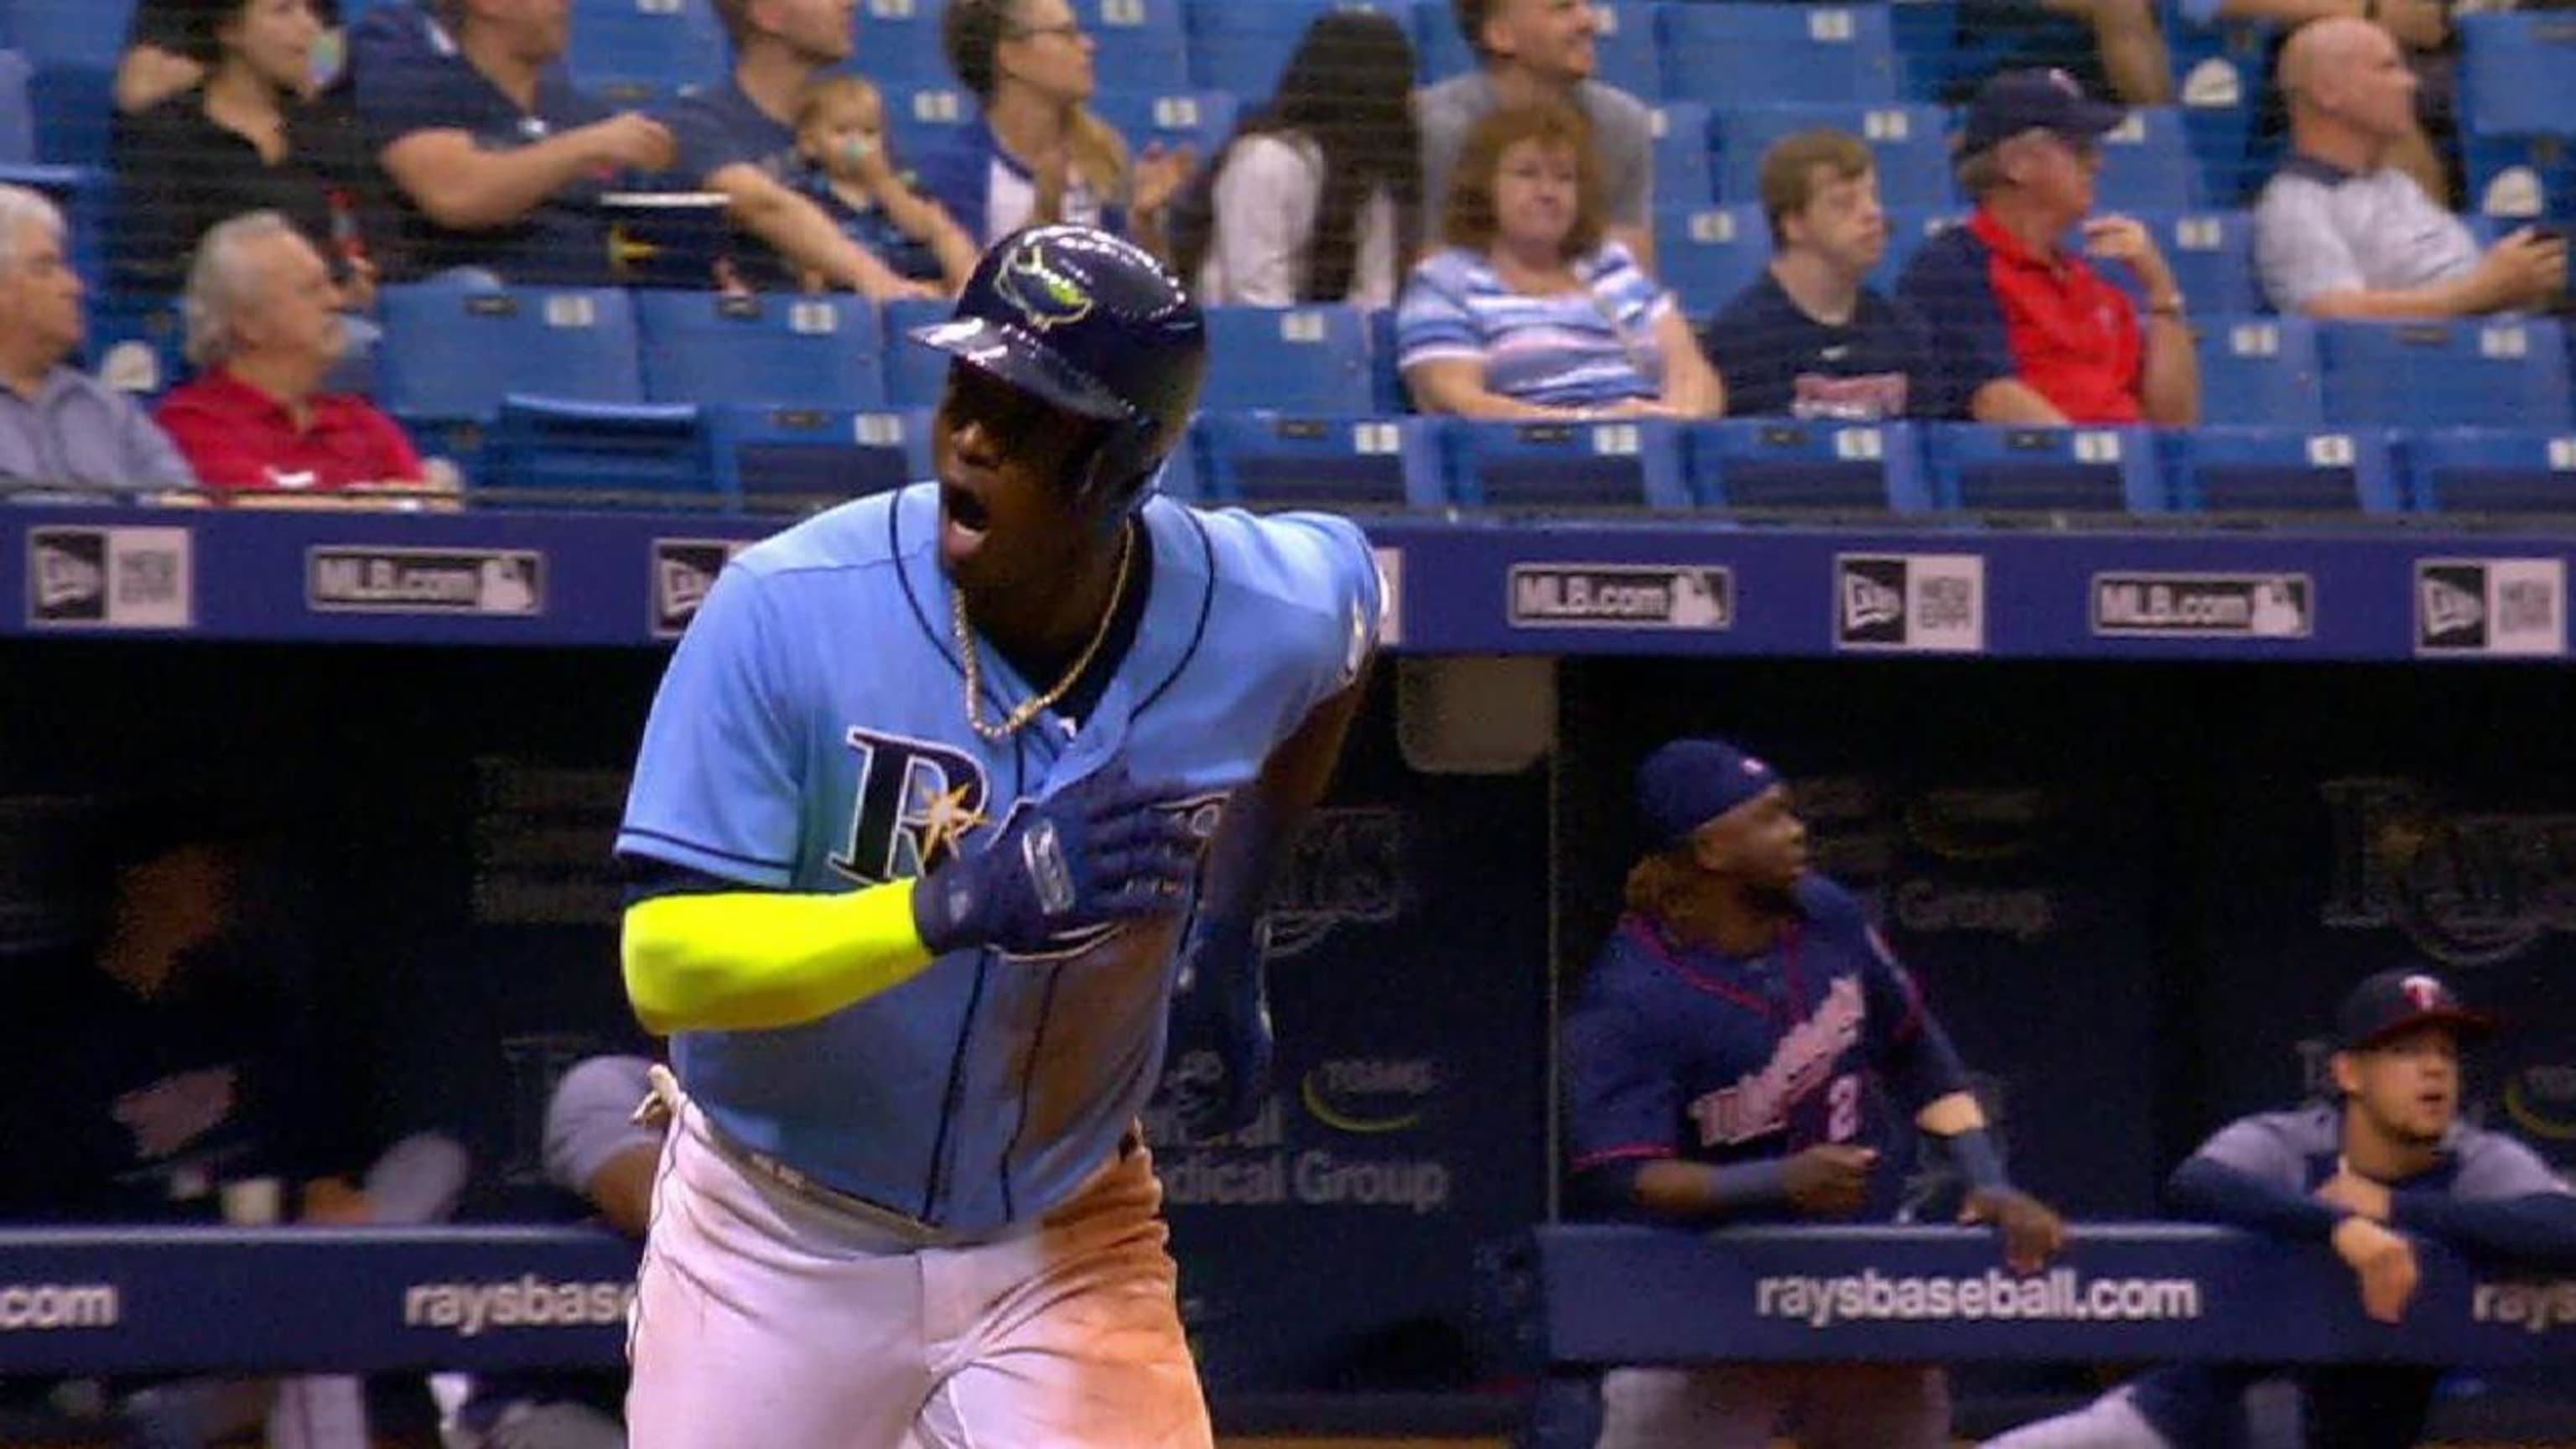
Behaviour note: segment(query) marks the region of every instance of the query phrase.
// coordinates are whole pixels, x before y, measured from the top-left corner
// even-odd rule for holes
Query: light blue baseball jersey
[[[1381,600],[1372,553],[1356,525],[1328,515],[1203,512],[1157,497],[1139,515],[1152,551],[1149,595],[1132,644],[1079,730],[1052,712],[996,745],[967,728],[949,582],[937,564],[937,488],[921,485],[844,505],[744,551],[723,571],[673,655],[648,721],[617,850],[773,891],[830,892],[927,873],[955,852],[988,849],[1011,815],[1122,755],[1135,780],[1171,783],[1168,805],[1211,830],[1220,804],[1318,704],[1351,682],[1374,641]],[[827,1185],[945,1230],[979,1234],[1044,1213],[1116,1150],[1157,1080],[1179,925],[1171,922],[1092,932],[1035,958],[980,951],[951,952],[910,981],[813,1023],[776,1031],[679,1033],[672,1054],[680,1080],[724,1132]],[[1036,692],[988,642],[978,640],[993,720]]]

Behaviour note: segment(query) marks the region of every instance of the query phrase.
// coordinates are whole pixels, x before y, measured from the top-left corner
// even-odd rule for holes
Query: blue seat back
[[[1201,415],[1194,433],[1199,491],[1209,502],[1329,508],[1436,508],[1444,502],[1440,472],[1439,419],[1419,418],[1210,412]]]
[[[397,415],[423,419],[490,420],[510,393],[611,404],[638,403],[643,397],[636,331],[630,295],[615,288],[485,288],[441,282],[385,287],[380,294],[385,332],[378,372],[380,400]]]
[[[1893,101],[1897,96],[1897,69],[1886,5],[1836,5],[1671,3],[1660,11],[1665,95],[1722,98],[1730,105],[1776,102],[1848,103]]]
[[[1760,168],[1765,151],[1784,137],[1812,129],[1833,128],[1864,138],[1873,152],[1882,204],[1890,208],[1929,209],[1953,206],[1952,165],[1944,113],[1937,107],[1917,105],[1805,104],[1721,109],[1713,122],[1720,198],[1733,203],[1758,203]]]
[[[572,7],[572,34],[565,60],[577,83],[612,103],[624,105],[673,96],[723,81],[731,52],[710,0],[582,0]]]
[[[926,409],[861,409],[842,407],[723,407],[709,409],[716,448],[733,490],[746,507],[765,510],[810,511],[897,488],[932,476],[931,413]]]
[[[1443,434],[1449,496],[1460,506],[1534,510],[1681,509],[1692,505],[1681,471],[1678,425],[1660,420],[1605,422],[1530,422],[1448,419]]]
[[[2242,426],[2207,426],[2166,433],[2177,507],[2187,511],[2252,514],[2392,514],[2402,511],[2406,499],[2387,434],[2383,430]]]
[[[656,401],[862,409],[884,407],[883,340],[875,307],[855,296],[734,295],[658,290],[636,293],[645,394]]]
[[[1676,292],[1687,315],[1703,320],[1760,277],[1773,252],[1767,222],[1760,206],[1747,204],[1678,211],[1658,209],[1655,215],[1657,269],[1663,281]]]
[[[1678,101],[1654,107],[1649,115],[1653,206],[1658,210],[1687,210],[1709,205],[1716,200],[1709,107],[1698,102]]]
[[[2560,12],[2528,11],[2464,14],[2457,21],[2460,44],[2460,113],[2464,129],[2479,136],[2576,135],[2576,16]]]
[[[2202,389],[2202,421],[2207,424],[2312,427],[2323,424],[2325,416],[2315,326],[2308,318],[2293,316],[2213,316],[2202,318],[2196,327]]]
[[[2400,442],[2411,500],[2417,509],[2428,512],[2576,514],[2576,434],[2520,430],[2423,430],[2405,435]]]
[[[1367,319],[1357,307],[1336,304],[1278,308],[1232,305],[1207,308],[1209,369],[1200,405],[1211,410],[1272,410],[1296,413],[1357,414],[1371,410],[1371,380]]]
[[[1925,449],[1934,475],[1936,497],[1944,507],[1974,512],[2056,512],[2082,514],[2156,514],[2168,511],[2169,503],[2152,433],[2137,427],[2016,428],[1967,423],[1932,424]]]
[[[1924,471],[1919,436],[1911,424],[1813,421],[1786,419],[1734,419],[1690,424],[1682,433],[1686,483],[1699,506],[1730,509],[1913,513],[1928,510],[1934,503]]]
[[[2561,325],[2548,321],[2497,318],[2438,322],[2331,322],[2320,327],[2326,417],[2336,424],[2422,427],[2562,428],[2571,424],[2566,347]]]
[[[2102,138],[2103,163],[2096,184],[2098,208],[2115,211],[2188,211],[2203,208],[2199,170],[2193,158],[2179,107],[2162,106],[2133,108],[2119,126]]]

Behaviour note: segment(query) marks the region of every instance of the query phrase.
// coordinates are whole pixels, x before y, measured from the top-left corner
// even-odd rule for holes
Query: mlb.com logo
[[[2415,646],[2417,654],[2555,657],[2566,652],[2565,567],[2561,559],[2530,558],[2522,559],[2419,559],[2415,571]]]
[[[1834,637],[1838,649],[1943,652],[1981,652],[1985,646],[1984,559],[1977,555],[1839,555],[1835,568]]]

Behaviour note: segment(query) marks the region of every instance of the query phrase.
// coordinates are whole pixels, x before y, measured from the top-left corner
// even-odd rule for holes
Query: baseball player
[[[1205,369],[1203,317],[1167,269],[1131,244],[1089,227],[1044,225],[1002,238],[980,261],[949,320],[913,334],[952,358],[936,426],[937,481],[850,503],[743,552],[721,575],[673,656],[647,724],[618,848],[645,876],[624,921],[625,981],[641,1021],[673,1036],[669,1132],[638,1287],[627,1420],[637,1449],[743,1443],[794,1449],[1037,1445],[1140,1449],[1211,1444],[1211,1428],[1180,1323],[1157,1182],[1134,1123],[1156,1080],[1175,982],[1188,978],[1176,1020],[1215,1033],[1240,1065],[1229,1113],[1256,1106],[1268,1032],[1252,938],[1266,878],[1338,754],[1379,620],[1378,574],[1361,532],[1337,517],[1196,511],[1152,494],[1155,472],[1182,435]]]
[[[2396,969],[2368,977],[2349,994],[2339,1012],[2331,1073],[2340,1102],[2240,1118],[2209,1139],[2172,1175],[2168,1195],[2189,1215],[2297,1241],[2328,1244],[2353,1269],[2364,1310],[2381,1322],[2401,1322],[2418,1283],[2414,1237],[2438,1240],[2474,1258],[2520,1268],[2565,1271],[2576,1267],[2576,1195],[2524,1144],[2459,1121],[2460,1044],[2489,1034],[2492,1021],[2464,1007],[2446,984],[2426,970]],[[2190,1365],[2154,1370],[2071,1414],[2032,1424],[1989,1442],[1989,1449],[2230,1449],[2249,1441],[2245,1390],[2280,1371],[2258,1366]],[[2336,1449],[2413,1445],[2422,1435],[2438,1370],[2375,1364],[2296,1370],[2309,1444]]]
[[[1722,740],[1680,739],[1655,750],[1637,772],[1638,805],[1652,851],[1632,868],[1625,891],[1629,909],[1599,953],[1563,1030],[1573,1187],[1599,1215],[1692,1225],[1855,1216],[1872,1205],[1892,1206],[1895,1172],[1881,1169],[1869,1076],[1876,1073],[1929,1133],[1944,1138],[1969,1187],[1961,1220],[1998,1223],[2013,1269],[2033,1272],[2060,1248],[2064,1227],[2054,1212],[2010,1184],[1959,1059],[1906,972],[1843,889],[1810,872],[1805,829],[1773,767]],[[1613,1369],[1603,1381],[1601,1449],[1759,1449],[1785,1426],[1809,1446],[1898,1449],[1948,1444],[1948,1398],[1943,1373],[1927,1366],[1847,1364]]]

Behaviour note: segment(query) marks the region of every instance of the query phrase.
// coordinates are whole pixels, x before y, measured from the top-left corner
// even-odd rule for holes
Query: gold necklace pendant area
[[[1062,698],[1080,680],[1108,638],[1121,605],[1130,570],[1134,541],[1133,525],[1122,529],[1120,552],[1108,601],[1090,640],[1054,685],[1024,701],[998,723],[985,721],[982,714],[983,673],[962,590],[952,584],[952,623],[955,645],[962,662],[966,719],[971,730],[987,742],[1000,744]]]

